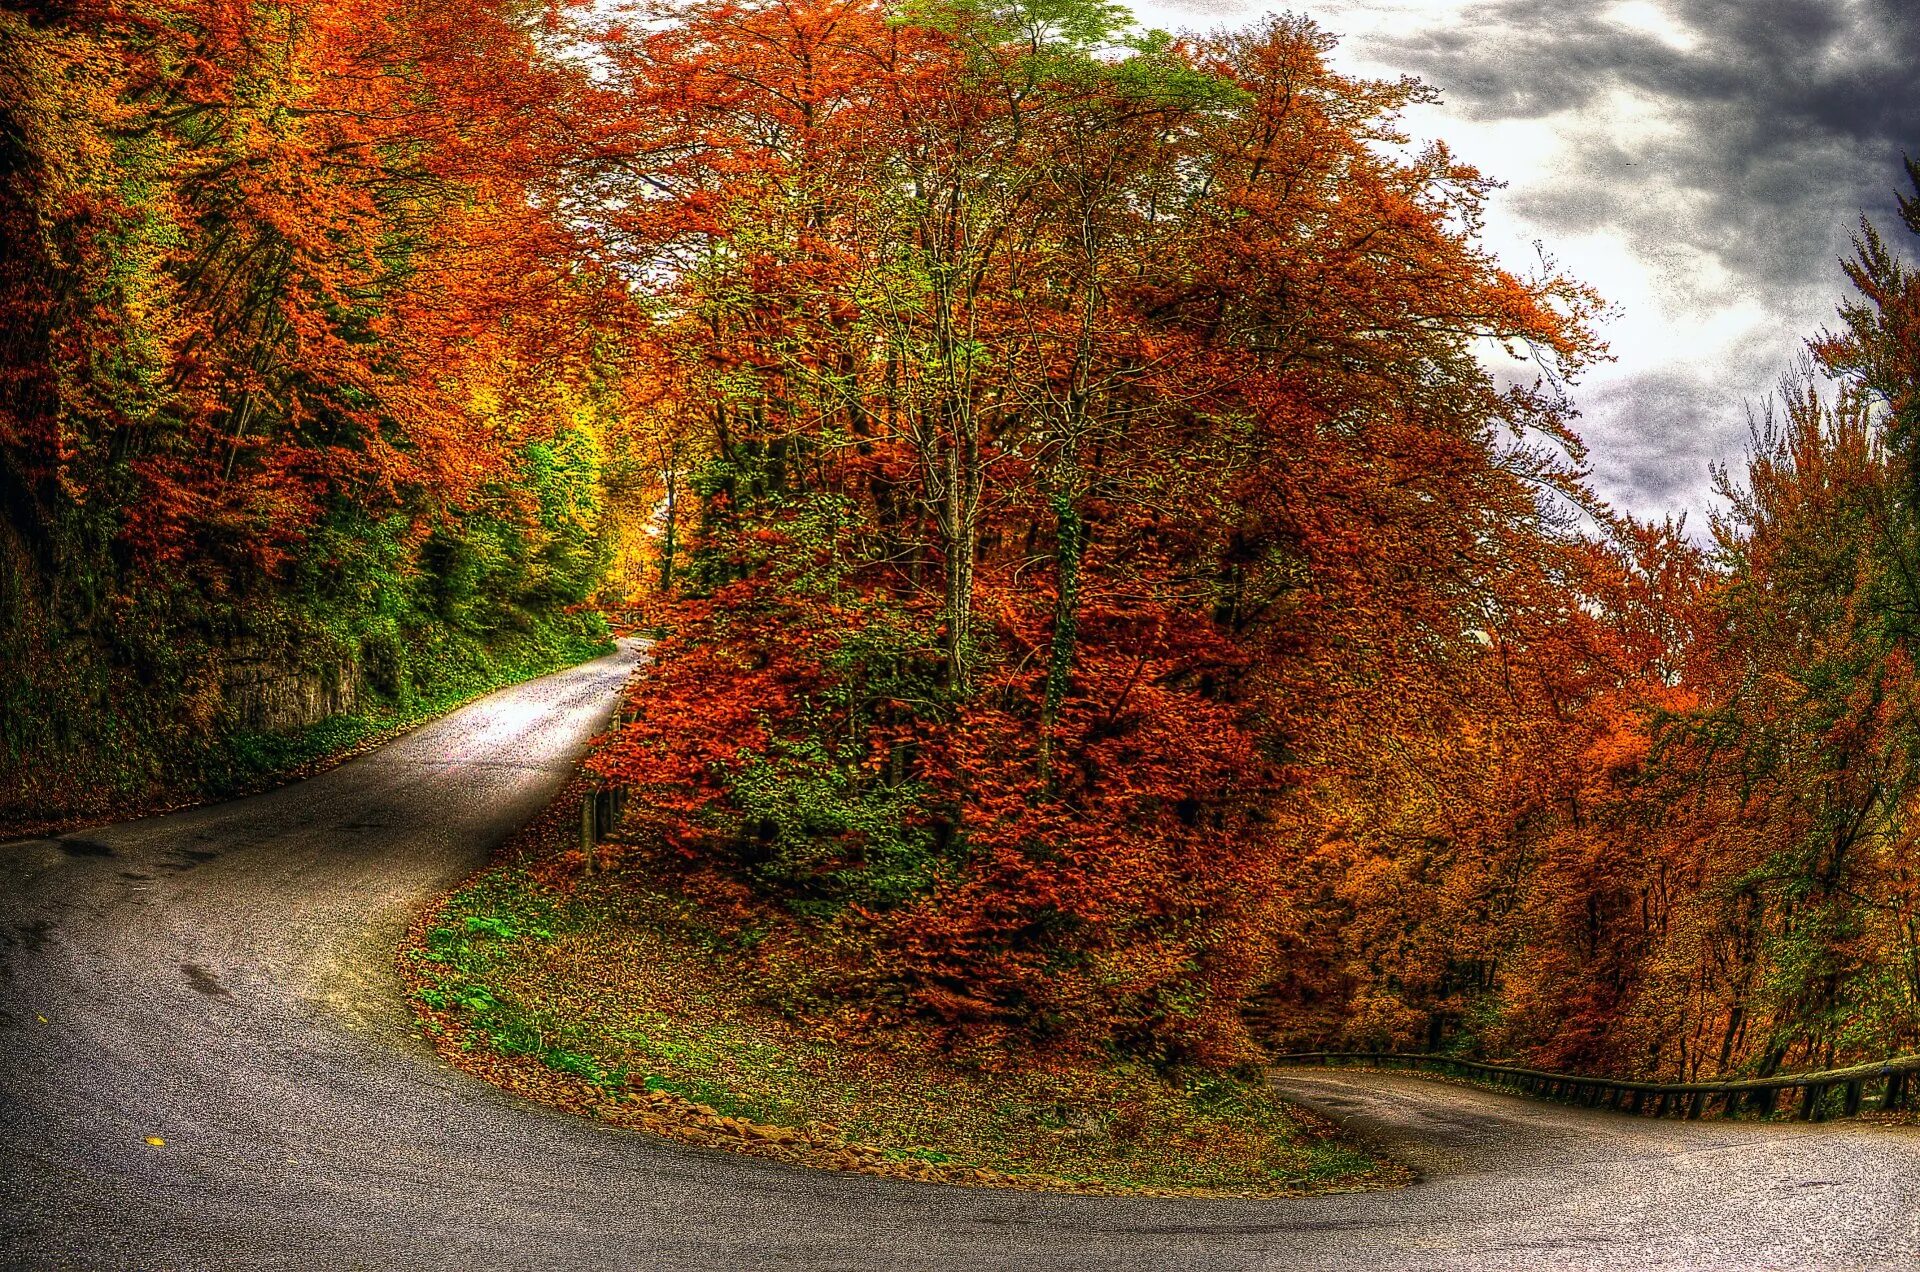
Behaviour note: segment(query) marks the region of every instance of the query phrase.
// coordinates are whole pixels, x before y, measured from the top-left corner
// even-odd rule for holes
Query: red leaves
[[[1427,816],[1407,756],[1473,715],[1506,668],[1494,655],[1550,658],[1563,612],[1534,592],[1570,552],[1541,526],[1538,489],[1585,498],[1566,462],[1496,449],[1501,430],[1575,447],[1551,394],[1502,391],[1474,359],[1481,338],[1528,344],[1564,373],[1594,354],[1588,293],[1564,278],[1523,281],[1500,270],[1471,239],[1486,181],[1438,151],[1402,161],[1380,144],[1420,87],[1347,80],[1325,66],[1326,37],[1299,19],[1116,60],[1054,31],[1046,59],[979,13],[889,23],[874,5],[821,2],[779,6],[698,2],[607,42],[612,100],[599,135],[612,243],[654,296],[672,401],[701,403],[708,455],[698,568],[712,599],[688,610],[634,703],[642,719],[594,762],[644,789],[694,873],[747,883],[776,932],[798,908],[849,965],[844,992],[948,1022],[956,1041],[1127,1047],[1219,1063],[1246,1051],[1238,1004],[1307,930],[1301,850],[1324,818],[1365,832]],[[1508,745],[1492,727],[1447,757],[1455,775]],[[1488,821],[1533,809],[1544,796],[1514,791]]]
[[[393,6],[358,0],[320,0],[277,9],[213,0],[134,0],[37,34],[31,82],[16,86],[71,135],[36,135],[47,215],[19,229],[70,270],[58,283],[72,298],[50,347],[59,402],[9,422],[10,444],[35,455],[41,472],[78,490],[125,463],[128,544],[147,565],[220,571],[222,561],[271,574],[329,501],[434,502],[457,509],[508,466],[515,447],[553,424],[541,393],[581,350],[592,283],[577,269],[578,245],[549,209],[569,74],[539,57],[510,9],[491,4]],[[25,303],[24,280],[8,299]]]

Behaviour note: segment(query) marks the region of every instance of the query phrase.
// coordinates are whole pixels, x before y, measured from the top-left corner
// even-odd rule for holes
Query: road
[[[663,1142],[524,1104],[444,1066],[414,1034],[391,971],[391,948],[422,899],[460,880],[551,795],[608,711],[631,651],[500,693],[320,777],[251,799],[0,849],[0,1267],[400,1269],[695,1268],[951,1269],[1830,1268],[1920,1266],[1920,1133],[1844,1124],[1775,1127],[1641,1121],[1400,1076],[1294,1070],[1275,1076],[1288,1094],[1345,1118],[1421,1168],[1427,1179],[1409,1190],[1260,1203],[1077,1197],[967,1190],[797,1169]]]

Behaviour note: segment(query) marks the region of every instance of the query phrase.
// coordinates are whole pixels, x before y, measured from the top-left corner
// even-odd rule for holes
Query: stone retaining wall
[[[345,655],[298,662],[262,651],[237,652],[220,673],[222,710],[227,727],[238,731],[279,732],[308,727],[329,717],[354,711],[366,690],[357,660]]]

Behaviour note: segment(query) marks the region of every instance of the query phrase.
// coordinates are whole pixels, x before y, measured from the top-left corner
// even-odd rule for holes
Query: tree
[[[8,663],[29,669],[5,699],[7,789],[0,806],[62,803],[63,773],[107,770],[137,790],[247,722],[224,718],[226,664],[253,647],[383,669],[374,682],[407,693],[406,663],[426,679],[443,658],[407,649],[560,617],[598,567],[594,499],[591,435],[604,423],[580,409],[596,330],[624,306],[577,230],[554,214],[584,75],[549,53],[517,4],[399,6],[332,0],[264,7],[210,0],[88,0],[0,16],[9,180],[5,208],[7,336],[0,352],[0,482],[6,507],[0,638]]]
[[[1551,449],[1577,446],[1550,387],[1501,393],[1472,351],[1487,336],[1529,348],[1560,375],[1591,357],[1590,294],[1563,278],[1515,279],[1472,244],[1485,181],[1437,150],[1404,162],[1385,150],[1393,114],[1424,90],[1332,75],[1318,30],[1292,19],[1205,43],[1125,34],[1102,5],[923,6],[888,19],[869,5],[694,4],[609,38],[611,117],[593,194],[685,368],[713,387],[698,541],[676,632],[629,703],[641,718],[594,761],[606,776],[643,786],[678,862],[748,914],[797,914],[835,993],[935,1022],[965,1046],[1122,1046],[1177,1059],[1244,1055],[1239,998],[1271,972],[1289,865],[1326,786],[1346,763],[1329,741],[1389,701],[1409,713],[1440,697],[1500,594],[1481,574],[1514,571],[1549,539],[1547,500],[1578,485]],[[1543,450],[1502,448],[1503,428],[1538,438]]]

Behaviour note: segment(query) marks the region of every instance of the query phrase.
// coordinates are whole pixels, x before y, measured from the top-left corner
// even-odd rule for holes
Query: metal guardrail
[[[1714,1115],[1731,1118],[1748,1113],[1764,1118],[1777,1114],[1781,1092],[1797,1092],[1797,1119],[1816,1122],[1857,1115],[1865,1109],[1895,1111],[1920,1102],[1920,1055],[1835,1070],[1757,1078],[1681,1083],[1640,1082],[1552,1072],[1417,1053],[1316,1051],[1275,1056],[1270,1064],[1364,1065],[1379,1068],[1437,1072],[1564,1103],[1615,1109],[1633,1115],[1695,1119]]]

